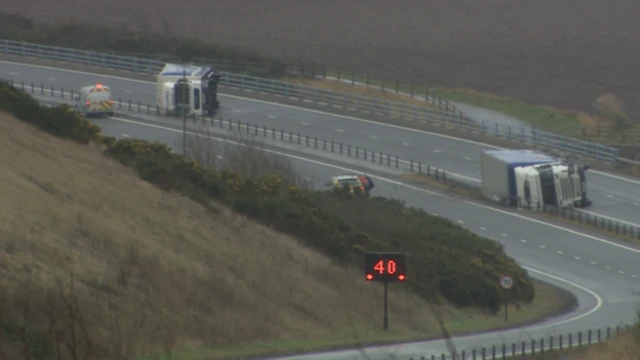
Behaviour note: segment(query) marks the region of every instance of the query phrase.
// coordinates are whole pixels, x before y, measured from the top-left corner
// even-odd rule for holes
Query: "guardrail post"
[[[399,157],[395,156],[395,167],[398,168],[399,166],[398,162],[399,164],[398,158]]]
[[[482,358],[483,360],[486,359],[486,350],[484,346],[482,349]]]
[[[379,163],[382,164],[383,162],[383,155],[381,151],[379,154]]]
[[[281,134],[280,139],[280,140],[284,140],[284,132],[281,128],[280,136]]]
[[[343,154],[343,145],[341,142],[339,145],[339,153],[342,154]]]
[[[128,100],[128,110],[131,110],[131,100]]]
[[[237,132],[241,131],[241,122],[239,119],[237,122],[237,126],[236,131],[239,131]]]
[[[512,130],[511,125],[508,125],[508,139],[511,140],[511,138]]]
[[[578,347],[581,347],[582,345],[582,333],[580,330],[578,333]]]
[[[525,357],[525,353],[526,345],[525,341],[522,341],[521,346],[521,356],[524,357]]]
[[[229,119],[228,122],[228,129],[231,130],[232,130],[232,119]]]
[[[41,94],[44,95],[44,87],[42,83],[41,86]]]
[[[34,93],[34,84],[35,83],[31,82],[31,93]]]
[[[540,341],[540,350],[541,356],[544,352],[544,338],[541,338]]]
[[[620,331],[620,326],[618,326],[620,325],[616,326],[616,335],[619,335]]]
[[[515,357],[516,355],[516,344],[514,343],[512,343],[512,357]]]
[[[306,135],[305,136],[306,147],[310,146],[309,145],[309,137],[310,136]]]
[[[349,144],[347,144],[347,152],[348,156],[351,156],[351,145]]]
[[[420,161],[418,164],[418,172],[421,173],[422,173],[422,165]]]
[[[597,342],[601,342],[601,329],[597,329]]]
[[[364,149],[364,160],[367,160],[367,151],[368,150]]]
[[[473,349],[472,352],[472,360],[476,360],[476,349]]]
[[[391,162],[390,157],[390,156],[391,155],[387,154],[387,165],[390,166],[390,160]]]
[[[331,141],[331,152],[334,152],[334,141]]]
[[[267,136],[267,132],[266,125],[263,125],[263,136],[265,137]]]
[[[292,133],[290,130],[289,135],[290,142],[293,142],[292,137]]]
[[[492,347],[492,359],[495,359],[496,357],[496,348],[494,344]]]
[[[535,355],[535,341],[533,338],[531,341],[531,354],[534,355]]]
[[[553,350],[553,340],[554,340],[553,336],[549,336],[549,350]]]
[[[461,360],[466,360],[466,351],[463,350],[461,354],[462,356],[461,355]]]
[[[276,137],[276,131],[274,126],[272,129],[272,138],[275,139]]]
[[[299,132],[297,136],[298,142],[299,146],[301,143],[301,135]]]
[[[258,126],[257,123],[254,127],[254,135],[258,135]]]
[[[315,148],[317,149],[318,147],[318,142],[317,137],[314,137]]]
[[[150,104],[147,104],[147,113],[150,114]],[[205,122],[204,116],[203,115],[203,125]]]
[[[573,333],[569,333],[569,337],[568,342],[569,342],[568,347],[571,348],[572,348],[573,343],[572,334]]]
[[[359,150],[357,146],[355,149],[355,152],[356,158],[359,158]]]
[[[250,123],[247,122],[245,126],[246,128],[246,133],[249,134],[250,132]]]
[[[25,86],[24,87],[24,82],[22,79],[21,84],[21,89],[24,90]]]
[[[51,89],[50,96],[52,96],[53,98],[54,94],[54,88],[52,85],[51,87],[50,91]]]
[[[559,336],[559,347],[561,351],[563,348],[563,336],[561,333]]]
[[[142,102],[138,101],[138,112],[140,112],[141,108],[141,103]]]
[[[376,163],[375,162],[375,152],[373,149],[371,153],[371,158],[372,162]]]
[[[414,171],[413,160],[411,160],[410,163],[410,167],[411,171]]]
[[[607,340],[610,340],[611,338],[611,328],[609,327],[608,326],[606,330],[607,334]]]

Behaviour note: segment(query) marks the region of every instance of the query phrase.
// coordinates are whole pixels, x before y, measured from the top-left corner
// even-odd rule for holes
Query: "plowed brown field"
[[[232,0],[186,0],[178,2],[141,0],[84,1],[0,0],[0,9],[25,15],[39,21],[81,21],[174,35],[181,34],[214,43],[254,49],[264,53],[286,59],[295,58],[370,71],[376,75],[410,81],[418,80],[426,85],[477,89],[538,104],[587,110],[598,95],[611,91],[626,103],[632,117],[640,111],[640,88],[637,84],[640,71],[640,26],[637,20],[640,10],[639,2],[630,0],[566,0],[544,1],[504,0],[406,0],[398,1],[368,0],[274,0],[255,2]]]

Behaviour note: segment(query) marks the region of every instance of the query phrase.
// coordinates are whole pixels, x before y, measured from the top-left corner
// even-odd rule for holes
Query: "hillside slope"
[[[382,293],[379,287],[362,281],[361,274],[340,269],[330,260],[293,240],[247,220],[220,206],[215,215],[196,203],[180,196],[165,192],[142,180],[131,170],[103,156],[98,149],[59,139],[0,112],[0,324],[0,358],[22,359],[19,324],[29,323],[29,343],[44,347],[46,336],[56,333],[62,343],[72,344],[72,329],[76,332],[77,347],[88,348],[105,358],[117,359],[116,352],[146,354],[161,350],[205,345],[221,349],[247,342],[320,338],[333,334],[336,340],[356,335],[369,338],[381,325]],[[419,332],[425,336],[437,335],[427,308],[417,297],[398,288],[390,293],[390,314],[397,334]],[[78,304],[69,306],[64,302],[74,297]],[[70,326],[73,314],[76,327]]]

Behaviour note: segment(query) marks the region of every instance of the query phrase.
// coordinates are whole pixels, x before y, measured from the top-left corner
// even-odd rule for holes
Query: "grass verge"
[[[278,350],[263,344],[312,344],[308,339],[326,339],[317,346],[342,341],[342,346],[382,341],[374,314],[381,310],[381,285],[358,281],[364,249],[405,251],[424,255],[411,260],[413,279],[391,291],[390,304],[396,339],[406,335],[418,338],[440,337],[442,323],[457,333],[499,327],[502,298],[496,284],[499,274],[510,272],[518,284],[512,291],[514,326],[517,318],[525,324],[567,310],[557,305],[570,303],[563,293],[535,283],[498,243],[479,237],[444,219],[435,218],[390,199],[351,197],[342,192],[315,193],[296,187],[288,163],[268,157],[254,144],[245,140],[241,149],[221,156],[235,164],[254,164],[228,170],[230,165],[208,163],[208,168],[172,152],[166,145],[133,139],[117,140],[100,134],[100,129],[64,106],[52,108],[41,106],[27,94],[0,82],[0,108],[23,121],[2,117],[3,177],[3,229],[0,286],[1,355],[5,358],[50,356],[130,359],[161,354],[198,353],[208,349],[221,352],[255,343],[257,349]],[[212,151],[206,159],[218,159],[214,143],[191,142],[199,152]],[[391,220],[366,225],[373,218]],[[334,336],[351,333],[351,339]],[[36,127],[60,138],[41,133]]]

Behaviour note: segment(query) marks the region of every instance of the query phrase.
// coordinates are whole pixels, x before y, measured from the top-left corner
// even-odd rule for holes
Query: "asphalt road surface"
[[[375,195],[402,199],[410,205],[422,207],[430,213],[449,218],[472,231],[503,243],[508,254],[529,270],[532,276],[572,291],[579,298],[579,306],[574,312],[527,328],[457,337],[454,341],[459,351],[523,341],[589,329],[601,328],[635,320],[636,297],[633,292],[640,287],[640,267],[636,264],[640,251],[634,247],[622,245],[612,239],[554,221],[541,221],[514,210],[509,211],[450,197],[403,183],[396,174],[386,173],[380,168],[371,169],[363,161],[362,166],[377,179]],[[437,147],[421,149],[441,150],[428,155],[432,162],[450,160],[452,165],[463,168],[468,163],[454,160],[460,155],[464,157],[477,156],[479,151],[485,147],[413,131],[391,128],[334,116],[236,98],[224,97],[225,113],[248,117],[241,120],[256,123],[260,115],[262,123],[270,126],[267,121],[275,120],[287,125],[297,121],[315,135],[317,131],[329,132],[326,122],[343,125],[333,134],[350,134],[349,140],[368,137],[367,144],[394,143],[393,136],[385,135],[395,130],[395,149],[415,149],[419,143],[431,142]],[[74,88],[100,81],[112,87],[115,97],[126,97],[117,91],[132,96],[138,92],[154,100],[153,86],[141,83],[126,82],[118,83],[113,79],[12,65],[9,70],[2,64],[0,77],[14,76],[18,80],[41,82],[59,87]],[[173,147],[181,141],[181,127],[161,121],[138,121],[116,118],[94,120],[103,128],[104,133],[119,137],[127,136],[166,142]],[[313,160],[289,150],[283,150],[283,154],[292,158],[297,168],[308,177],[321,182],[337,172],[364,171],[352,165],[344,165],[334,160]],[[438,355],[447,351],[442,339],[401,345],[370,348],[366,350],[370,359],[386,359],[388,350],[403,358]],[[306,356],[284,357],[294,359],[365,359],[356,351],[340,351]],[[594,179],[615,182],[633,188],[637,184],[601,175],[591,177],[592,190]],[[129,88],[117,89],[123,84],[130,84]],[[403,140],[410,145],[396,144]],[[384,132],[386,141],[380,141]]]
[[[470,178],[479,183],[480,179],[480,151],[492,148],[492,146],[426,132],[381,124],[352,118],[268,102],[253,100],[221,94],[222,109],[220,115],[224,117],[278,129],[312,136],[397,156],[402,159],[412,160]],[[52,87],[77,90],[82,86],[99,82],[110,86],[114,99],[125,99],[144,104],[155,104],[155,84],[139,81],[92,74],[87,74],[0,61],[0,77]],[[619,220],[640,227],[640,180],[591,170],[588,175],[588,195],[593,201],[593,205],[584,211],[601,216]]]

